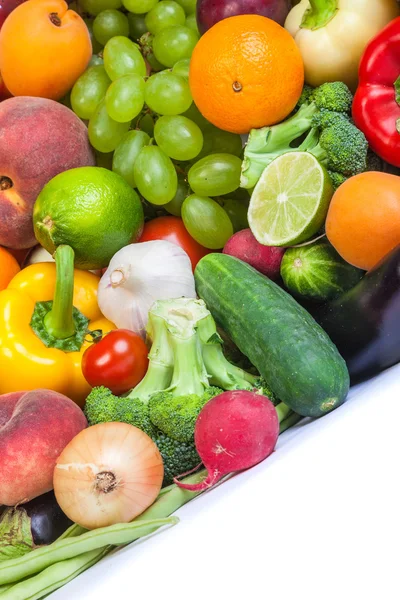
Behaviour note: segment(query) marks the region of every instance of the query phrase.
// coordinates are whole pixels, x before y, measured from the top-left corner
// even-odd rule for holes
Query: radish
[[[198,484],[192,485],[180,483],[177,477],[173,480],[179,487],[192,491],[202,491],[212,486],[228,473],[243,470],[251,467],[268,457],[274,450],[279,434],[279,421],[277,412],[272,402],[266,397],[254,392],[239,390],[222,393],[208,401],[201,411],[196,421],[194,437],[196,449],[202,461],[208,472],[207,478]]]
[[[223,250],[224,253],[237,258],[247,263],[257,270],[271,279],[278,279],[280,272],[280,268],[285,249],[276,247],[264,246],[257,241],[250,229],[244,229],[234,234],[227,242]]]

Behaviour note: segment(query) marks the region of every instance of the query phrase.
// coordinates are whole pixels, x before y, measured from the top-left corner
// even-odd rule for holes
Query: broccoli
[[[141,382],[125,396],[117,397],[106,387],[93,388],[86,401],[85,413],[90,425],[110,421],[125,422],[140,428],[151,437],[158,447],[163,458],[165,475],[164,485],[171,483],[173,477],[196,467],[200,462],[194,443],[195,422],[203,406],[213,397],[225,390],[243,389],[254,390],[276,400],[261,379],[231,364],[224,356],[214,320],[202,300],[182,298],[174,300],[165,300],[156,302],[149,313],[148,334],[152,342],[147,373]]]
[[[326,83],[315,89],[306,86],[296,108],[295,114],[280,124],[251,131],[245,150],[241,178],[241,187],[250,189],[255,186],[263,171],[274,159],[285,153],[293,151],[306,151],[311,153],[328,169],[333,179],[333,185],[337,188],[342,179],[365,171],[368,145],[364,134],[355,127],[350,118],[352,102],[352,94],[343,82]]]

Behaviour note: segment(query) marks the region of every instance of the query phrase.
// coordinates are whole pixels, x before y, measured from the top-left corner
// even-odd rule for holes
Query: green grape
[[[125,134],[115,150],[112,165],[112,170],[120,175],[134,188],[136,187],[134,176],[134,166],[136,159],[143,148],[150,143],[150,137],[144,132],[136,130],[132,130]]]
[[[183,115],[196,123],[204,133],[211,125],[200,112],[193,101],[189,108]],[[175,67],[183,61],[179,61],[179,63],[177,63],[173,66]],[[174,72],[174,67],[173,70]]]
[[[140,37],[148,31],[145,21],[145,15],[139,15],[131,13],[128,13],[127,16],[129,24],[130,30],[130,37],[135,41],[139,41]]]
[[[234,232],[241,231],[239,230],[247,229],[249,226],[247,217],[248,209],[244,204],[237,200],[229,198],[220,199],[220,203],[231,220]]]
[[[88,68],[89,67],[103,65],[104,63],[104,59],[97,54],[93,54],[89,62]]]
[[[164,70],[165,67],[155,58],[153,51],[153,42],[154,36],[151,32],[147,32],[140,37],[139,43],[141,48],[141,52],[143,56],[147,61],[151,67],[152,71],[157,71]]]
[[[93,32],[93,19],[84,19],[84,21],[86,25],[89,32],[92,44],[92,50],[93,54],[97,54],[101,51],[103,47],[95,38]]]
[[[101,12],[108,9],[117,9],[121,8],[122,4],[122,0],[80,0],[79,4],[83,11],[92,15],[97,16]]]
[[[96,150],[103,153],[113,152],[122,139],[124,135],[130,128],[130,122],[126,123],[119,123],[110,118],[106,110],[105,99],[98,106],[95,112],[89,122],[88,129],[89,138],[90,142],[95,149]]]
[[[209,124],[206,128],[203,128],[204,142],[203,148],[198,158],[202,158],[210,154],[223,153],[231,154],[237,156],[241,156],[243,148],[242,140],[240,135],[221,130],[214,126]]]
[[[238,157],[228,154],[212,154],[197,161],[190,169],[188,175],[189,184],[194,193],[200,196],[217,196],[227,194],[234,191],[239,187],[242,161]]]
[[[136,127],[142,131],[146,133],[151,137],[153,137],[154,133],[154,120],[153,116],[149,113],[147,113],[138,119]]]
[[[111,82],[103,66],[97,65],[88,68],[78,79],[74,85],[71,92],[71,105],[74,112],[82,119],[90,119],[93,115],[98,105],[104,98]]]
[[[189,75],[190,59],[183,59],[177,62],[176,62],[172,69],[172,72],[183,77],[188,80],[189,79]]]
[[[177,115],[186,112],[192,102],[192,98],[188,82],[184,78],[169,71],[162,71],[151,76],[146,82],[145,95],[145,101],[147,105],[153,112],[163,115]]]
[[[188,15],[185,21],[185,25],[194,31],[199,35],[199,32],[197,22],[196,13],[191,13],[193,14]]]
[[[108,89],[106,95],[106,105],[109,116],[117,122],[124,123],[130,121],[139,115],[143,108],[144,104],[144,95],[145,83],[143,77],[137,74],[130,74],[115,80]]]
[[[177,191],[173,199],[168,203],[163,206],[166,211],[174,216],[181,217],[181,213],[182,207],[184,201],[190,194],[190,189],[188,183],[182,178],[178,178],[178,182]]]
[[[186,16],[184,10],[178,3],[171,0],[160,0],[146,16],[145,20],[148,31],[154,34],[156,34],[166,27],[176,25],[185,25]]]
[[[197,0],[176,0],[176,2],[180,4],[184,10],[187,16],[188,15],[195,13],[196,11]]]
[[[96,166],[99,167],[105,168],[111,171],[113,159],[113,152],[107,153],[103,153],[96,151],[95,152]]]
[[[146,67],[145,62],[137,44],[136,44],[126,37],[120,36],[116,36],[110,40],[105,46],[104,51],[104,66],[111,80],[113,81],[123,76],[135,73],[144,77],[146,76]]]
[[[137,14],[143,14],[147,13],[157,4],[158,0],[122,0],[125,8],[132,13]]]
[[[112,38],[116,36],[129,36],[129,23],[126,15],[117,10],[105,10],[97,15],[93,24],[93,33],[95,38],[100,44],[104,45]]]
[[[149,202],[156,205],[163,205],[171,201],[174,197],[177,191],[177,175],[173,164],[169,157],[157,146],[145,146],[141,151],[137,157],[134,166],[134,179],[141,195]]]
[[[192,194],[186,198],[182,206],[182,218],[185,226],[189,233],[195,240],[206,248],[215,250],[223,248],[227,241],[233,234],[233,227],[228,215],[220,205],[214,200],[208,197]]]
[[[185,161],[194,159],[201,151],[203,144],[203,136],[199,127],[192,121],[182,116],[162,116],[156,121],[154,132],[154,136],[157,144],[170,158],[180,161]]]
[[[153,43],[153,51],[158,61],[168,67],[173,67],[176,62],[185,58],[190,58],[195,47],[199,39],[199,35],[189,28],[185,26],[174,25],[161,30],[155,37]]]

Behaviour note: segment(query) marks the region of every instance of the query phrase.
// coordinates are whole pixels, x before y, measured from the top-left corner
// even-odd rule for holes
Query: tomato
[[[202,246],[192,238],[186,229],[181,218],[173,216],[158,217],[146,223],[141,237],[140,242],[156,240],[165,240],[180,246],[188,255],[191,260],[193,271],[197,264],[202,257],[211,252],[210,250]]]
[[[99,386],[106,386],[116,395],[124,393],[136,386],[143,379],[148,367],[148,348],[140,336],[133,332],[125,329],[112,330],[100,340],[88,347],[83,356],[82,363],[82,371],[85,378],[92,387]]]

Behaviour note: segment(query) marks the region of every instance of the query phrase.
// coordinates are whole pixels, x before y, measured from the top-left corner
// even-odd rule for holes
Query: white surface
[[[177,512],[181,520],[178,525],[118,551],[51,596],[52,600],[138,599],[143,600],[173,599],[264,600],[400,600],[399,555],[400,521],[399,461],[400,455],[400,364],[366,384],[353,388],[346,404],[320,420],[297,426],[281,436],[275,453],[260,465],[227,481],[217,488],[197,498]]]

